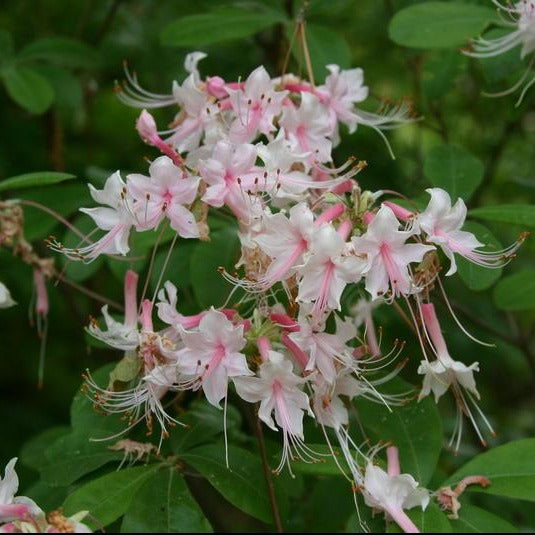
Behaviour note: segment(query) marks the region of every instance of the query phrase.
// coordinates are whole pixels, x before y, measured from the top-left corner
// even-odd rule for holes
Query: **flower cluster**
[[[513,257],[523,238],[504,250],[491,252],[471,233],[463,230],[467,206],[436,187],[428,190],[430,201],[424,211],[379,192],[364,191],[354,177],[366,164],[351,159],[337,168],[332,158],[342,124],[352,133],[360,123],[380,131],[410,120],[406,103],[378,115],[358,108],[368,95],[361,68],[344,71],[332,64],[324,84],[317,87],[290,74],[274,79],[260,66],[243,81],[227,82],[217,75],[202,79],[196,66],[204,54],[192,53],[186,59],[187,78],[168,95],[150,94],[127,71],[128,83],[118,92],[122,102],[144,108],[135,126],[143,140],[163,153],[151,162],[148,175],[113,173],[100,191],[90,185],[91,194],[99,207],[82,209],[105,234],[93,243],[88,236],[80,248],[70,249],[55,241],[50,245],[70,258],[90,261],[103,254],[128,255],[130,233],[153,231],[168,225],[181,239],[208,239],[208,209],[226,209],[238,220],[241,251],[236,273],[221,272],[244,296],[234,308],[211,308],[189,317],[178,310],[178,288],[168,280],[150,300],[137,295],[137,274],[130,270],[125,277],[125,319],[114,319],[104,306],[105,329],[93,320],[88,333],[122,353],[121,378],[102,388],[88,373],[86,391],[104,411],[128,416],[127,430],[144,420],[150,431],[156,418],[164,439],[170,426],[181,423],[165,409],[164,397],[175,392],[202,390],[209,404],[226,407],[230,387],[243,401],[256,404],[261,422],[282,435],[283,449],[277,472],[296,458],[315,463],[319,455],[305,444],[305,416],[323,428],[330,449],[333,438],[344,455],[339,467],[363,494],[366,504],[383,511],[408,532],[416,529],[402,509],[427,504],[429,497],[409,475],[400,475],[395,453],[390,449],[388,474],[372,462],[378,449],[364,452],[349,434],[350,402],[360,397],[388,404],[402,403],[403,395],[381,393],[381,386],[399,373],[401,365],[391,366],[403,348],[401,341],[385,352],[372,315],[377,306],[404,306],[420,341],[424,357],[418,371],[424,377],[420,398],[433,392],[437,400],[450,388],[459,406],[458,446],[464,413],[477,425],[473,410],[487,422],[476,404],[477,393],[473,372],[478,370],[477,362],[467,366],[449,355],[433,305],[432,292],[438,286],[450,308],[441,281],[441,261],[448,262],[447,276],[454,275],[458,256],[487,268],[500,267]],[[147,109],[175,105],[180,108],[169,129],[161,133]],[[166,327],[155,328],[155,318]]]

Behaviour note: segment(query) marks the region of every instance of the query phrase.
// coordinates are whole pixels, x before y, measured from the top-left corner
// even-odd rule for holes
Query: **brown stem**
[[[53,170],[56,171],[61,172],[65,170],[65,164],[63,154],[63,128],[55,110],[51,109],[46,115],[49,133],[50,145],[50,162]]]
[[[283,533],[284,531],[281,519],[271,470],[268,462],[263,431],[262,424],[259,418],[255,415],[256,423],[256,431],[263,468],[265,480],[267,485],[269,498],[277,533]]]

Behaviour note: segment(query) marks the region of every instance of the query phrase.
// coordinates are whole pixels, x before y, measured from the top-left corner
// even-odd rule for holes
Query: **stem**
[[[256,433],[258,441],[260,454],[262,462],[263,470],[266,483],[275,526],[276,526],[277,533],[283,533],[284,531],[281,519],[271,470],[268,462],[262,425],[260,420],[256,415]]]

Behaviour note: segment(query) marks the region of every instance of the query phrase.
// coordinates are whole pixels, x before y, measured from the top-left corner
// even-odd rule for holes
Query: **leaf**
[[[535,227],[535,206],[520,204],[522,205],[503,204],[501,205],[497,205],[480,207],[470,210],[469,215],[476,218],[505,223],[509,223],[523,227]]]
[[[308,447],[314,452],[318,454],[319,462],[311,463],[294,460],[291,465],[293,471],[297,473],[306,474],[317,476],[343,476],[343,473],[332,456],[331,449],[325,444],[307,444]],[[334,451],[338,461],[344,470],[347,469],[340,448],[333,447],[333,451]],[[278,463],[280,455],[277,458],[276,463]]]
[[[57,439],[46,451],[46,464],[40,467],[42,480],[47,484],[54,487],[59,486],[67,486],[111,461],[119,461],[123,459],[125,452],[109,450],[110,442],[94,442],[85,434],[73,432]]]
[[[519,499],[535,501],[535,438],[529,438],[510,442],[504,445],[496,447],[477,456],[464,465],[453,475],[446,480],[441,486],[451,486],[457,483],[465,477],[476,475],[484,476],[490,479],[491,485],[485,488],[478,485],[468,485],[466,492],[479,492]]]
[[[363,427],[374,441],[389,441],[399,448],[401,469],[403,473],[410,473],[423,487],[429,482],[437,464],[442,445],[442,426],[437,407],[428,396],[419,402],[413,401],[405,405],[392,407],[392,412],[383,404],[360,399],[357,405]],[[407,385],[401,390],[397,390],[407,392]],[[401,384],[400,379],[397,384]]]
[[[206,13],[185,16],[167,25],[160,34],[162,44],[168,46],[181,46],[185,47],[207,45],[228,40],[241,39],[254,34],[268,27],[286,20],[282,14],[276,11],[259,7],[254,10],[249,10],[237,8],[224,8]]]
[[[306,37],[315,77],[317,81],[322,81],[327,74],[325,66],[329,64],[338,64],[342,69],[351,67],[352,52],[347,42],[340,33],[327,27],[315,24],[307,24],[306,29]],[[295,45],[292,49],[294,54],[299,62],[302,53],[300,45]]]
[[[120,415],[104,415],[96,411],[91,400],[82,392],[78,392],[74,398],[71,407],[71,432],[59,438],[46,449],[45,454],[47,462],[41,469],[42,478],[47,483],[54,486],[66,486],[109,462],[123,459],[123,452],[108,449],[115,442],[93,439],[103,439],[115,435],[127,426],[126,422],[122,421]],[[98,370],[92,375],[97,384],[105,385],[112,365],[108,365]]]
[[[425,511],[418,507],[405,511],[409,517],[419,529],[423,533],[451,533],[452,531],[451,526],[446,516],[435,503],[431,502],[428,506]],[[388,533],[404,533],[393,521],[389,526],[387,530]]]
[[[213,441],[214,437],[224,432],[224,421],[221,410],[211,405],[205,399],[193,401],[186,412],[179,420],[187,425],[187,427],[178,426],[171,430],[171,434],[169,441],[172,451],[178,454],[185,452],[201,444]],[[228,435],[231,436],[237,432],[241,426],[241,417],[240,413],[234,406],[229,404],[227,408],[226,422]]]
[[[207,478],[211,485],[217,490],[231,503],[244,512],[266,523],[272,523],[272,514],[269,503],[266,485],[263,475],[261,460],[246,450],[233,446],[229,446],[229,463],[230,469],[226,467],[225,454],[225,449],[223,445],[212,444],[198,447],[180,456],[182,460],[193,467],[200,473]]]
[[[486,7],[453,1],[445,2],[430,1],[410,6],[397,12],[389,24],[389,36],[396,44],[416,48],[448,48],[465,45],[469,38],[478,36],[492,20],[496,19],[495,11]]]
[[[50,428],[35,436],[25,443],[20,454],[20,462],[26,466],[36,470],[40,470],[46,462],[45,451],[52,443],[62,436],[68,434],[70,430],[69,427],[63,426],[59,426]]]
[[[12,35],[7,31],[3,29],[0,29],[0,70],[4,68],[11,63],[14,49]]]
[[[32,69],[24,67],[16,67],[12,67],[4,70],[0,73],[7,91],[11,98],[30,113],[41,114],[45,112],[51,105],[54,99],[54,90],[48,81],[41,75]]]
[[[223,267],[232,273],[235,262],[239,259],[239,243],[236,229],[233,225],[219,231],[213,232],[209,242],[198,242],[191,256],[190,265],[190,280],[193,288],[193,292],[199,305],[204,309],[212,306],[216,307],[222,305],[230,292],[230,285],[224,283],[222,276],[218,271],[218,267]]]
[[[450,521],[454,533],[515,533],[519,531],[517,528],[499,516],[473,505],[463,503],[459,512],[459,519]]]
[[[455,50],[440,50],[431,55],[427,56],[424,66],[422,84],[424,93],[429,100],[433,101],[441,98],[447,93],[455,88],[454,82],[459,74],[466,65],[466,58],[460,54]]]
[[[97,52],[94,48],[79,40],[65,37],[50,37],[36,40],[25,46],[19,53],[17,59],[25,61],[34,60],[45,60],[54,64],[70,68],[81,68],[90,69],[99,65],[99,56]]]
[[[191,495],[181,474],[173,467],[167,467],[152,474],[138,491],[124,517],[121,528],[121,532],[126,533],[206,533],[213,531],[199,506]]]
[[[435,187],[439,187],[445,190],[451,195],[453,199],[460,197],[466,200],[470,197],[481,183],[484,171],[484,167],[481,161],[463,148],[455,145],[448,145],[444,144],[433,147],[427,155],[424,164],[424,171],[425,175]]]
[[[77,211],[82,206],[92,205],[86,185],[78,183],[66,183],[68,184],[55,185],[45,188],[38,188],[24,191],[16,197],[39,203],[54,211],[60,215],[66,217]],[[24,226],[26,238],[30,241],[40,238],[45,239],[55,227],[59,225],[58,221],[54,217],[40,209],[35,207],[24,206],[25,217]]]
[[[478,291],[486,289],[493,285],[500,277],[502,273],[502,268],[491,269],[476,265],[472,262],[457,255],[457,260],[458,272],[461,278],[468,288],[475,291]],[[480,224],[469,221],[463,226],[463,230],[473,233],[479,241],[485,245],[490,250],[501,250],[502,246],[500,243],[487,228]]]
[[[504,278],[495,288],[493,294],[494,301],[497,307],[503,310],[516,311],[530,310],[535,308],[535,270],[531,269],[518,272]]]
[[[67,517],[80,511],[89,511],[89,515],[84,522],[93,524],[94,530],[110,524],[124,514],[128,509],[136,493],[144,483],[160,466],[159,464],[148,465],[124,469],[120,471],[109,473],[78,488],[71,494],[67,498],[63,504],[63,508]]]
[[[46,171],[42,171],[19,175],[0,181],[0,191],[20,189],[24,189],[55,184],[76,178],[76,176],[71,174],[58,172]]]

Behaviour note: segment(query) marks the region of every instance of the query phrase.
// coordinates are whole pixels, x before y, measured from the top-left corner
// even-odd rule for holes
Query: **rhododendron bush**
[[[2,383],[13,392],[3,401],[5,470],[0,481],[0,532],[198,532],[223,531],[510,532],[534,528],[535,448],[533,407],[535,272],[530,265],[529,229],[534,226],[532,163],[535,2],[443,2],[269,1],[259,2],[110,2],[108,10],[86,3],[75,32],[63,22],[59,1],[50,9],[59,26],[37,37],[21,30],[17,8],[0,35],[6,122],[5,178],[0,183],[0,303],[4,341]],[[45,140],[35,131],[43,117]]]

